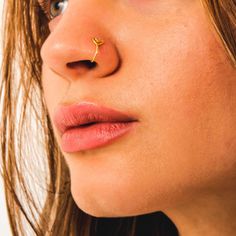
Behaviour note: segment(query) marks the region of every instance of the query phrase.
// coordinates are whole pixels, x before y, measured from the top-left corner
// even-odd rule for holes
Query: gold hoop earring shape
[[[92,60],[90,61],[93,62],[95,61],[95,58],[98,52],[98,47],[103,44],[104,44],[104,41],[99,39],[95,37],[93,38],[92,39],[93,42],[96,46],[96,50]]]

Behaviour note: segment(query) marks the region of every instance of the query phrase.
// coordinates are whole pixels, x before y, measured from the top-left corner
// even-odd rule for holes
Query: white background
[[[1,175],[0,176],[0,235],[3,236],[12,236],[11,232],[10,234],[10,229],[9,225],[8,218],[6,210],[5,200],[4,193],[3,185]],[[2,10],[4,0],[0,0],[0,23],[1,25],[0,28],[2,34]],[[0,58],[0,63],[2,63],[2,41],[1,41]],[[0,39],[2,40],[2,35],[1,33],[0,35]],[[1,116],[1,113],[0,115]],[[0,118],[1,120],[1,117]]]

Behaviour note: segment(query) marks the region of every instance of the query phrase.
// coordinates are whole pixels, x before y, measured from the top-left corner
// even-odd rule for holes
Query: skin
[[[98,217],[115,217],[141,215],[157,211],[162,211],[171,218],[182,236],[209,235],[233,235],[236,229],[235,220],[236,214],[236,73],[200,1],[178,0],[138,0],[112,1],[108,0],[88,1],[70,0],[65,11],[50,22],[49,27],[51,32],[42,47],[43,71],[42,77],[45,99],[51,119],[58,105],[84,101],[93,102],[131,114],[139,120],[137,126],[128,134],[109,145],[94,149],[73,153],[63,152],[70,171],[72,196],[79,208],[91,215]],[[78,61],[90,60],[94,54],[95,46],[90,39],[95,36],[105,39],[105,43],[99,50],[96,60],[98,65],[93,70]],[[56,138],[60,146],[61,138],[53,123]],[[74,62],[75,67],[68,66],[68,62]]]

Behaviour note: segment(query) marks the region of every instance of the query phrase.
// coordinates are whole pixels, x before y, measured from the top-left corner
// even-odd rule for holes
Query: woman
[[[2,165],[8,208],[13,235],[35,235],[70,235],[83,236],[87,235],[132,236],[140,235],[157,236],[234,235],[236,226],[236,110],[236,0],[169,0],[86,1],[70,0],[35,1],[31,0],[7,0],[6,7],[1,96],[3,100],[1,133]]]

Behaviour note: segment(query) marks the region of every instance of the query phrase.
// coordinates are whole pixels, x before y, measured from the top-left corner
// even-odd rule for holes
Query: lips
[[[75,104],[68,106],[62,106],[55,112],[54,117],[54,122],[56,127],[61,135],[70,129],[76,128],[81,128],[90,125],[98,123],[102,123],[129,122],[136,121],[138,120],[129,115],[113,109],[91,103],[84,102],[82,103]]]
[[[55,112],[53,121],[57,129],[61,136],[62,140],[61,142],[62,148],[65,152],[74,152],[83,150],[90,149],[97,147],[102,146],[109,143],[113,140],[121,136],[122,136],[130,130],[138,120],[132,116],[113,109],[102,106],[92,103],[83,102],[83,103],[74,104],[69,106],[62,106]]]

